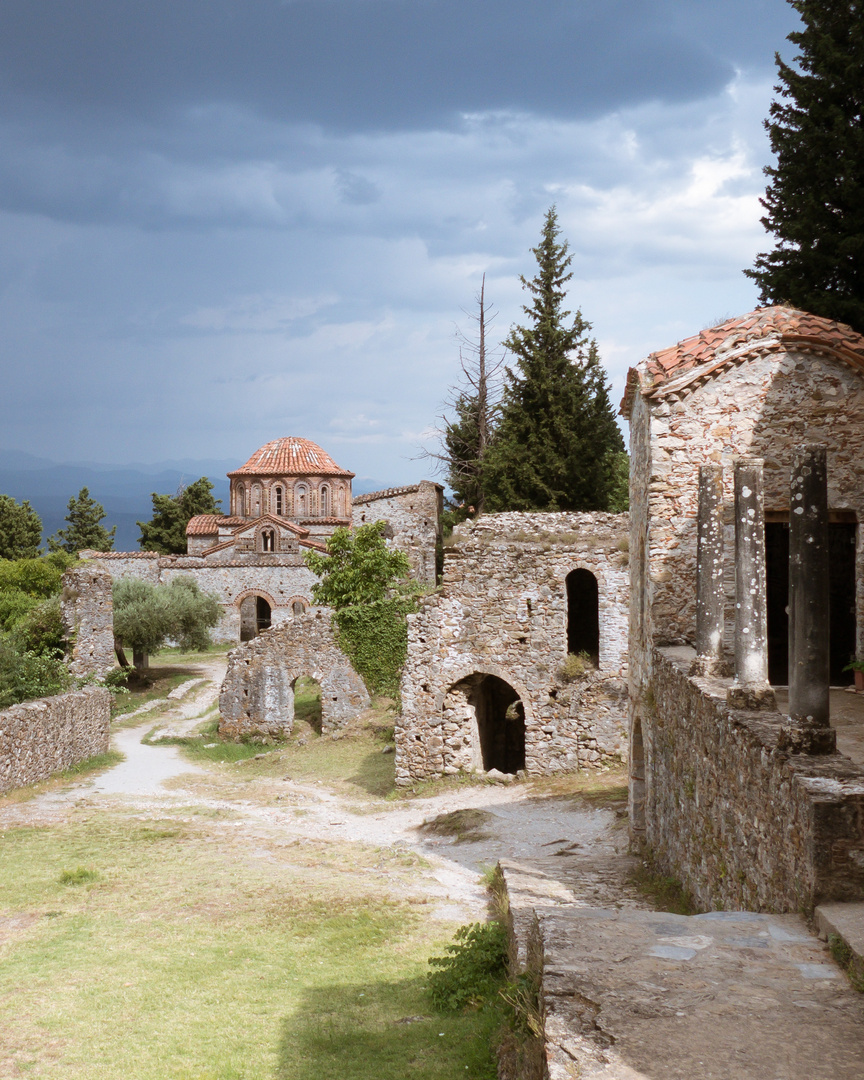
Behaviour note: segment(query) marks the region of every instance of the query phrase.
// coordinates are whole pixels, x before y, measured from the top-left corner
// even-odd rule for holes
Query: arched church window
[[[295,489],[295,504],[296,516],[301,519],[308,516],[308,488],[303,484],[298,484]]]
[[[251,493],[250,488],[243,485],[243,502],[244,504],[243,515],[247,517],[251,516]]]
[[[337,491],[337,514],[340,518],[345,516],[345,491],[344,487],[340,486]]]
[[[566,578],[567,606],[567,653],[578,654],[587,654],[595,668],[599,666],[600,639],[599,616],[599,593],[597,578],[588,569],[580,568],[569,573]]]
[[[260,517],[262,512],[262,489],[260,483],[255,483],[252,487],[252,517]]]
[[[328,486],[325,485],[320,488],[320,500],[319,513],[321,517],[328,517],[330,510],[330,490]]]
[[[264,552],[275,552],[275,531],[271,529],[264,529],[261,534],[261,550]]]
[[[275,489],[275,514],[278,516],[283,516],[283,490],[281,486],[277,486]]]

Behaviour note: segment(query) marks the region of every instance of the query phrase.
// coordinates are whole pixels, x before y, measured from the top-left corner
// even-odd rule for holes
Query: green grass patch
[[[222,739],[218,733],[218,718],[200,725],[197,732],[188,736],[160,736],[158,727],[154,728],[141,739],[146,745],[157,746],[179,746],[189,760],[198,763],[233,763],[242,762],[252,758],[260,758],[274,752],[274,748],[267,748],[255,743],[235,742]]]
[[[452,837],[458,842],[484,840],[489,836],[484,827],[488,825],[492,817],[490,813],[484,810],[472,808],[465,808],[447,813],[441,814],[430,820],[424,822],[420,827],[423,832],[439,836]]]
[[[631,882],[656,910],[670,912],[682,915],[691,915],[698,914],[700,910],[690,892],[676,879],[658,872],[650,860],[645,860],[631,876]]]
[[[148,703],[159,704],[176,687],[191,679],[199,677],[199,673],[190,667],[162,666],[153,666],[141,675],[131,674],[128,686],[129,693],[116,696],[112,704],[112,719],[121,718],[125,714],[133,711]],[[140,717],[135,717],[133,722],[140,723]]]
[[[118,764],[125,759],[123,754],[116,750],[109,750],[71,766],[60,773],[59,777],[63,779],[71,779],[96,772],[102,771]]]
[[[300,840],[287,845],[278,833],[253,839],[218,818],[195,817],[184,809],[157,815],[96,813],[90,808],[74,811],[64,825],[6,829],[0,836],[0,876],[4,882],[0,916],[14,930],[6,937],[0,974],[0,1057],[13,1074],[74,1080],[262,1080],[266,1077],[317,1080],[445,1080],[459,1075],[481,1080],[494,1077],[489,1031],[474,1014],[434,1017],[426,991],[426,956],[444,949],[448,935],[362,872],[373,866],[395,867],[393,853]]]

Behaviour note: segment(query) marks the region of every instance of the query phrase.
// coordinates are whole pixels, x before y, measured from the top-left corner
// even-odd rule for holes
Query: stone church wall
[[[0,712],[0,793],[44,780],[59,772],[108,750],[111,698],[110,691],[100,687],[89,686],[84,689],[14,705]]]
[[[417,580],[426,585],[435,586],[437,578],[437,553],[441,538],[440,523],[443,490],[440,485],[427,481],[418,484],[355,497],[353,503],[353,527],[383,519],[389,527],[387,536],[393,546],[405,552],[410,560]]]
[[[556,772],[619,761],[627,757],[626,719],[627,707],[628,518],[626,514],[507,514],[484,516],[453,531],[453,543],[445,549],[444,578],[440,592],[428,598],[419,613],[409,617],[408,656],[402,682],[402,715],[396,730],[397,784],[482,767],[476,707],[471,702],[479,676],[495,676],[515,691],[524,708],[524,768],[529,774]],[[568,682],[560,670],[568,656],[566,575],[581,567],[596,577],[599,596],[599,667],[588,667],[583,678]]]
[[[299,676],[313,677],[321,686],[322,712],[322,734],[333,734],[371,703],[365,685],[335,641],[329,611],[319,610],[289,623],[266,631],[230,653],[227,673],[220,691],[220,735],[230,738],[285,738],[292,732],[294,721],[294,685]]]
[[[726,690],[731,680],[693,678],[687,674],[694,652],[687,648],[655,649],[651,723],[644,728],[644,760],[636,764],[644,776],[645,839],[660,867],[683,882],[704,909],[791,911],[811,912],[815,903],[864,899],[864,770],[839,753],[822,756],[794,755],[777,750],[777,739],[784,717],[778,712],[738,712],[726,707]]]

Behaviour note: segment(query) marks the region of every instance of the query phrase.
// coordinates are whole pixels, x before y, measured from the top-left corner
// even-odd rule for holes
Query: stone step
[[[846,970],[854,987],[864,994],[864,902],[850,902],[846,903],[827,903],[816,907],[815,920],[822,940],[827,941],[834,957]]]

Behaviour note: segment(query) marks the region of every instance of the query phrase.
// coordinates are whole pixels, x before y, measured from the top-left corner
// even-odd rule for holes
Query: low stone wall
[[[329,610],[323,609],[268,630],[229,653],[227,673],[220,692],[220,735],[230,738],[285,738],[292,732],[294,720],[294,684],[299,676],[313,677],[320,685],[322,698],[322,734],[333,734],[371,703],[362,680],[335,641]]]
[[[62,579],[61,609],[65,635],[68,645],[69,670],[76,676],[94,675],[101,676],[112,670],[115,665],[113,623],[112,577],[103,567],[86,562],[67,571]]]
[[[0,793],[46,779],[56,773],[108,750],[111,698],[110,692],[104,688],[92,686],[83,689],[12,706],[0,712]]]
[[[729,680],[689,677],[692,649],[654,648],[652,697],[643,733],[645,776],[644,807],[645,840],[662,868],[681,880],[705,909],[811,912],[815,904],[828,900],[864,900],[864,771],[840,753],[823,756],[790,755],[776,747],[784,717],[778,712],[732,712],[725,703]]]
[[[509,513],[485,516],[459,527],[445,553],[443,589],[426,600],[420,612],[408,618],[408,654],[401,686],[402,715],[396,729],[397,784],[484,767],[484,757],[500,771],[511,772],[523,756],[489,744],[499,737],[490,729],[503,727],[501,741],[524,742],[524,768],[529,774],[552,773],[627,760],[627,636],[629,603],[628,516],[599,513]],[[592,618],[600,629],[595,665],[587,663],[580,677],[570,679],[562,670],[568,657],[568,622]],[[567,577],[574,570],[584,571],[597,582],[593,612],[573,610],[568,600]],[[524,724],[524,734],[504,721],[508,693],[520,701],[521,716],[506,718]]]

